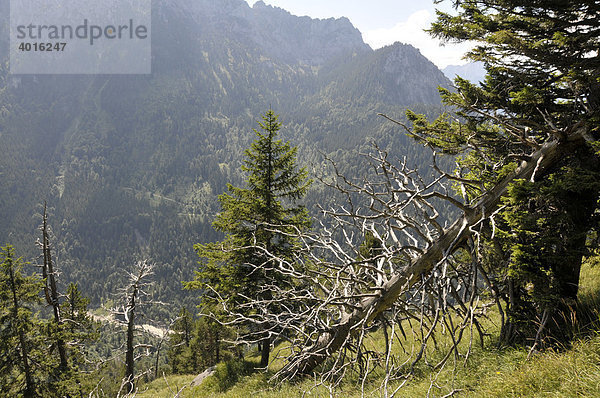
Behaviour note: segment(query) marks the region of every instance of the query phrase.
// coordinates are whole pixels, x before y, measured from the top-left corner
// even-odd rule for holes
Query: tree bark
[[[553,269],[558,285],[558,295],[561,299],[554,310],[551,316],[548,334],[553,339],[561,343],[569,343],[572,338],[574,322],[583,314],[577,314],[578,304],[578,292],[581,267],[585,256],[587,235],[592,226],[594,213],[597,207],[598,193],[598,186],[587,186],[583,185],[576,188],[577,192],[567,191],[566,195],[568,203],[564,206],[573,230],[566,238],[564,246],[564,251],[557,256]],[[584,148],[576,154],[578,165],[584,171],[595,171],[599,169],[598,158],[591,150]]]
[[[351,331],[356,330],[355,326],[362,322],[370,322],[394,303],[398,297],[433,269],[435,265],[463,245],[471,234],[470,227],[491,216],[498,206],[510,183],[516,179],[532,179],[548,170],[564,155],[570,153],[576,148],[584,144],[586,140],[587,130],[584,126],[575,126],[570,134],[561,140],[553,140],[546,143],[538,150],[532,154],[529,161],[525,161],[514,171],[495,186],[475,205],[471,207],[458,219],[419,257],[403,270],[395,274],[382,287],[379,295],[363,300],[360,306],[351,313],[345,313],[339,323],[321,334],[313,345],[299,352],[278,374],[280,378],[289,379],[301,374],[309,374],[333,353],[340,349],[351,336]]]
[[[62,331],[63,323],[60,309],[58,289],[52,260],[47,222],[46,202],[44,202],[42,233],[43,262],[44,261],[43,267],[44,289],[47,302],[53,309],[54,321],[58,330],[56,340],[56,344],[60,362],[59,367],[60,371],[65,372],[68,368],[68,363],[66,346],[62,336]]]
[[[126,350],[126,355],[125,360],[126,364],[125,377],[128,386],[127,391],[129,394],[133,393],[135,389],[134,378],[134,340],[135,318],[135,310],[137,290],[137,285],[135,285],[133,289],[132,296],[130,297],[130,301],[126,310],[127,317],[127,327]]]
[[[268,366],[269,362],[270,350],[270,337],[267,337],[262,341],[261,346],[261,361],[260,366],[264,368]]]

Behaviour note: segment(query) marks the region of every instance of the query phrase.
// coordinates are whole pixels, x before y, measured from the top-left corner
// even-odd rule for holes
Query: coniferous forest
[[[152,73],[147,75],[11,75],[8,33],[0,35],[0,396],[22,397],[341,396],[421,397],[480,396],[600,396],[599,202],[600,188],[600,1],[504,0],[452,1],[452,12],[439,11],[428,34],[446,42],[474,42],[467,58],[485,65],[485,80],[449,79],[414,47],[400,42],[373,51],[348,19],[298,17],[259,1],[251,7],[243,0],[152,2]],[[9,31],[9,1],[0,1],[0,28]]]

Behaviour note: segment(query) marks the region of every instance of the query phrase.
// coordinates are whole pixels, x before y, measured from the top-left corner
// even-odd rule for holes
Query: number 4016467
[[[44,51],[49,52],[55,51],[57,52],[65,50],[67,43],[59,43],[61,42],[53,43],[40,43],[34,42],[36,43],[21,42],[18,47],[19,50],[27,52],[31,51],[42,52]]]

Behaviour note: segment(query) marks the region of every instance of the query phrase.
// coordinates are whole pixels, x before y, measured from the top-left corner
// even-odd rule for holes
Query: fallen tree
[[[284,379],[292,378],[298,374],[309,374],[346,343],[353,332],[357,330],[356,325],[367,324],[392,306],[401,295],[434,270],[437,265],[444,261],[459,248],[465,245],[475,232],[473,228],[494,216],[510,183],[517,179],[535,180],[535,174],[543,174],[566,154],[572,153],[575,148],[586,143],[587,129],[583,126],[579,126],[571,132],[567,132],[562,140],[557,139],[544,144],[539,150],[532,154],[530,160],[524,162],[514,171],[483,196],[479,202],[464,209],[463,214],[449,228],[445,229],[439,238],[408,266],[395,274],[380,288],[378,295],[364,299],[352,313],[344,313],[340,322],[321,334],[314,343],[297,354],[278,372],[278,376]]]

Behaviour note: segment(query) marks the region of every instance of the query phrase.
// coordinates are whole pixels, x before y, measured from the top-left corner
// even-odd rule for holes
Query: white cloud
[[[424,9],[411,14],[406,21],[400,22],[390,28],[384,28],[369,30],[363,33],[363,39],[374,49],[382,47],[386,45],[392,44],[397,41],[413,45],[420,50],[422,54],[441,68],[451,65],[463,64],[467,62],[461,59],[464,53],[472,47],[469,43],[455,44],[447,44],[442,46],[439,40],[433,38],[423,30],[429,28],[431,24],[435,19],[435,15],[428,10]]]

